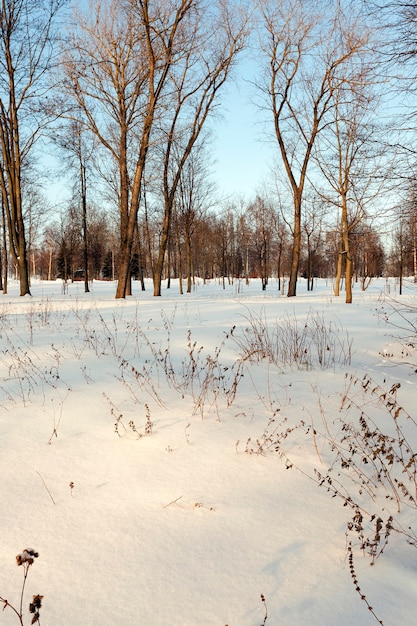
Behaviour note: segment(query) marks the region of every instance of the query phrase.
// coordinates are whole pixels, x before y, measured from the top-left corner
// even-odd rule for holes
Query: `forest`
[[[146,279],[152,279],[154,296],[160,296],[162,280],[178,279],[180,293],[192,291],[196,278],[224,280],[259,278],[264,291],[272,277],[287,296],[296,296],[299,278],[306,279],[309,291],[318,277],[332,278],[334,294],[352,303],[352,286],[356,281],[364,291],[375,276],[417,277],[417,206],[415,198],[415,78],[417,3],[400,0],[196,0],[2,0],[0,18],[0,184],[2,196],[0,289],[6,294],[10,277],[19,281],[21,297],[31,293],[31,279],[82,281],[87,293],[92,280],[115,280],[115,298],[130,296],[134,279],[144,291]],[[274,157],[261,189],[253,189],[252,196],[224,196],[213,174],[213,137],[227,87],[238,80],[249,80],[262,122],[258,138],[274,145]],[[66,188],[67,200],[56,205],[50,185]],[[245,79],[245,64],[249,57],[257,75]]]

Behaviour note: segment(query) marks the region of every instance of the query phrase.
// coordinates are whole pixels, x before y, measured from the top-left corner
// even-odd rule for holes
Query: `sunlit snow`
[[[416,286],[409,281],[401,298],[393,281],[379,279],[364,292],[355,284],[351,306],[333,296],[331,281],[318,280],[312,293],[301,280],[296,299],[281,294],[274,280],[263,293],[258,280],[226,284],[197,282],[192,293],[180,296],[176,283],[158,299],[135,285],[133,298],[114,300],[115,283],[94,282],[86,295],[81,283],[70,284],[65,294],[60,283],[32,283],[32,298],[19,298],[17,284],[9,284],[9,294],[0,296],[0,596],[18,608],[23,574],[15,559],[29,545],[40,554],[28,572],[23,608],[25,625],[30,623],[29,604],[34,594],[42,594],[41,626],[309,626],[396,625],[415,624],[417,519],[413,475],[413,451],[417,452],[416,397],[417,375]],[[8,606],[0,612],[1,626],[19,623]],[[385,471],[368,453],[379,448]],[[372,429],[358,437],[362,416]],[[404,438],[398,450],[398,426]],[[267,346],[275,346],[275,353],[267,354]]]

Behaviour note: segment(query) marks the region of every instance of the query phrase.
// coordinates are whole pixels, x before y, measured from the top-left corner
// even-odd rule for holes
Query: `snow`
[[[29,605],[33,594],[42,594],[41,626],[117,625],[184,626],[333,626],[370,625],[382,620],[385,625],[414,623],[417,586],[415,548],[406,529],[416,527],[416,507],[370,473],[368,486],[354,482],[351,470],[341,468],[332,442],[342,450],[343,420],[355,425],[362,411],[381,431],[394,437],[399,422],[410,446],[417,450],[415,414],[417,352],[412,325],[416,322],[416,286],[408,281],[403,297],[396,294],[395,281],[374,280],[364,293],[355,285],[352,305],[332,295],[332,283],[319,280],[311,293],[300,280],[297,298],[283,297],[273,281],[263,293],[258,280],[227,285],[198,281],[192,294],[179,295],[176,283],[158,299],[135,285],[134,296],[121,301],[114,300],[115,283],[94,282],[86,295],[81,283],[73,283],[64,294],[61,283],[34,282],[30,299],[19,297],[16,283],[0,301],[0,596],[18,607],[23,574],[14,557],[30,545],[40,555],[29,569],[24,605],[24,624],[30,624]],[[296,364],[289,359],[273,362],[256,354],[242,360],[242,348],[255,325],[289,350],[290,338],[298,342],[308,323],[317,326],[306,340],[307,350]],[[373,515],[381,515],[384,525],[391,514],[396,528],[372,566],[368,548],[361,551],[359,533],[346,531],[356,511],[343,500],[348,495],[363,509],[365,537],[375,536]],[[316,346],[324,336],[334,343],[334,357],[322,368],[316,355],[328,358],[331,346]],[[0,614],[1,626],[18,624],[17,616],[7,607]],[[389,397],[399,412],[397,423],[381,398],[401,382]],[[355,572],[361,592],[357,592],[349,569],[348,544],[352,544]],[[317,472],[335,481],[318,487]],[[404,477],[404,473],[394,465],[386,477]],[[373,385],[363,388],[364,375]]]

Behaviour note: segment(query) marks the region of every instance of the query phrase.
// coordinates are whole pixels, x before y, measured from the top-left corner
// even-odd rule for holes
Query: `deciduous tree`
[[[0,21],[0,178],[0,188],[6,219],[11,254],[18,268],[20,284],[20,295],[30,294],[29,266],[27,256],[27,245],[25,232],[24,211],[25,202],[22,183],[24,171],[28,165],[30,154],[36,142],[49,119],[50,107],[47,99],[50,87],[47,77],[55,62],[56,41],[53,29],[56,18],[67,0],[1,0]]]
[[[268,62],[268,68],[265,82],[259,86],[267,97],[267,105],[272,113],[275,133],[280,155],[293,196],[292,257],[288,294],[295,297],[301,250],[302,221],[302,201],[314,145],[319,134],[326,125],[328,112],[332,106],[336,77],[343,81],[342,67],[349,58],[362,48],[365,42],[348,36],[340,26],[340,3],[328,3],[306,0],[301,3],[297,0],[261,0],[259,4],[262,18],[260,35],[261,47]]]
[[[155,295],[159,295],[161,278],[170,229],[173,205],[181,171],[217,98],[217,93],[228,76],[235,55],[242,45],[242,26],[223,0],[214,4],[205,0],[133,0],[100,2],[91,0],[88,14],[79,13],[64,60],[68,91],[83,113],[86,126],[98,139],[112,158],[119,172],[120,244],[116,297],[120,298],[130,294],[130,267],[144,180],[146,163],[152,151],[153,159],[158,153],[163,191],[164,209],[158,257],[154,266]],[[179,159],[177,151],[174,161],[172,146],[180,139],[184,151]]]
[[[194,2],[192,8],[183,19],[180,28],[182,40],[176,51],[181,61],[172,64],[168,77],[171,93],[167,101],[168,113],[163,119],[163,140],[161,146],[162,187],[164,207],[158,256],[154,271],[154,296],[160,296],[162,275],[172,219],[173,207],[183,172],[204,127],[208,117],[219,101],[219,93],[229,76],[237,56],[245,46],[248,30],[248,16],[240,7],[222,0],[218,2],[203,1]]]
[[[170,70],[180,51],[177,44],[181,22],[194,5],[193,0],[180,0],[176,5],[162,0],[127,0],[121,3],[116,0],[101,1],[91,0],[87,14],[77,11],[76,24],[70,38],[70,43],[64,56],[64,66],[68,91],[83,114],[86,126],[97,138],[115,163],[118,173],[120,224],[120,248],[118,258],[118,280],[115,298],[122,298],[131,293],[130,268],[146,160],[148,155],[154,123]]]

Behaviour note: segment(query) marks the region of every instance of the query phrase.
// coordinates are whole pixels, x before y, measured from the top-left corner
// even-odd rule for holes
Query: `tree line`
[[[262,288],[266,289],[270,278],[275,278],[281,291],[287,290],[291,266],[291,232],[282,217],[280,211],[264,198],[258,196],[249,204],[228,206],[220,212],[208,209],[200,212],[193,209],[181,213],[176,206],[172,224],[172,234],[168,243],[163,278],[169,282],[171,278],[178,278],[181,293],[191,291],[197,277],[207,280],[216,279],[230,283],[238,279],[248,280],[255,277],[262,279]],[[29,253],[33,275],[45,280],[60,278],[66,281],[85,280],[84,250],[80,212],[70,208],[60,224],[46,228],[44,240]],[[117,279],[118,255],[117,228],[99,208],[90,206],[87,232],[88,244],[88,275],[90,279],[113,280]],[[338,232],[316,224],[313,231],[303,230],[299,275],[307,280],[307,288],[312,291],[315,277],[335,277],[338,259],[337,245]],[[372,277],[384,275],[386,271],[398,276],[399,266],[392,253],[388,258],[377,231],[363,223],[352,235],[355,279],[365,288]],[[139,218],[137,236],[134,240],[130,271],[132,278],[140,282],[145,290],[145,278],[152,278],[158,258],[160,216],[156,215],[145,221]],[[403,276],[412,272],[412,251],[403,241]]]
[[[414,125],[413,121],[416,2],[364,0],[246,0],[87,0],[0,0],[0,186],[2,197],[1,287],[5,293],[10,272],[19,279],[21,296],[30,294],[30,277],[84,281],[86,292],[92,278],[117,280],[116,299],[132,294],[132,279],[153,278],[154,296],[160,296],[162,279],[180,278],[180,291],[190,291],[195,277],[227,279],[261,277],[263,290],[273,276],[288,296],[295,296],[300,275],[312,290],[315,276],[333,277],[335,296],[344,288],[347,304],[352,301],[352,282],[357,279],[365,289],[371,277],[385,273],[417,276]],[[259,67],[252,89],[265,119],[264,131],[276,146],[277,159],[266,190],[254,191],[254,199],[219,199],[210,174],[210,120],[216,115],[224,88],[239,68],[240,59],[249,50]],[[49,207],[42,193],[39,157],[52,153],[62,165],[61,181],[67,185],[71,173],[72,195],[66,207]],[[60,179],[57,171],[48,175]]]

